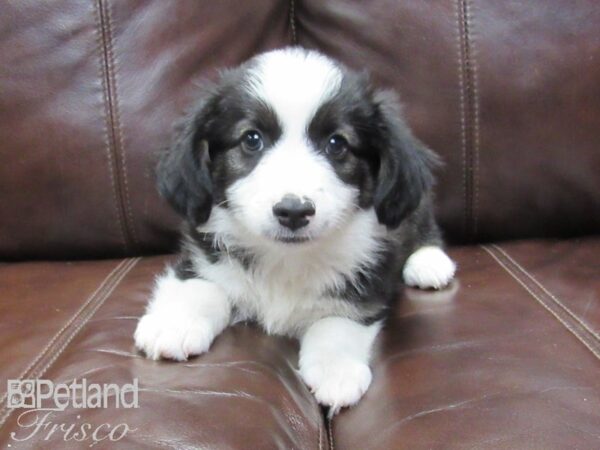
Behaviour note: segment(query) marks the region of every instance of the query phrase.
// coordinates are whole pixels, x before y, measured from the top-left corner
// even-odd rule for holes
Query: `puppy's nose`
[[[307,198],[301,199],[297,196],[290,194],[286,194],[281,201],[274,205],[273,209],[273,213],[277,218],[280,224],[294,231],[309,224],[309,217],[315,215],[315,207],[313,202]]]

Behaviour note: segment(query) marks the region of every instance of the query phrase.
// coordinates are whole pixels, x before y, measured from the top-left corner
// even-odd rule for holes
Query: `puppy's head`
[[[159,165],[159,190],[175,209],[197,227],[209,220],[211,213],[219,215],[219,220],[256,238],[264,238],[274,242],[297,243],[325,236],[348,223],[361,210],[374,209],[379,222],[390,228],[397,227],[416,207],[432,181],[429,165],[432,156],[413,136],[402,120],[394,93],[374,89],[365,75],[355,73],[315,52],[295,48],[268,52],[256,57],[234,70],[224,72],[217,83],[210,87],[178,130],[173,144]]]

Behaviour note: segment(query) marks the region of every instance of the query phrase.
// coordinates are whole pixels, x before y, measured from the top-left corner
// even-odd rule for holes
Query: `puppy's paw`
[[[319,403],[330,408],[329,413],[330,417],[334,415],[343,407],[350,406],[356,404],[367,390],[372,380],[371,370],[368,365],[358,360],[347,357],[333,357],[322,358],[309,362],[300,362],[300,374],[305,382],[310,388]]]
[[[456,269],[456,265],[446,254],[441,248],[433,246],[426,246],[419,249],[412,254],[406,261],[403,272],[403,277],[406,284],[423,289],[440,289],[448,285],[454,276]]]
[[[228,324],[230,316],[230,307],[226,297],[222,290],[214,284],[201,279],[180,280],[171,268],[158,278],[146,313],[139,322],[134,337],[136,347],[141,350],[151,359],[167,358],[181,361],[192,355],[196,355],[206,352],[214,339]]]
[[[215,334],[210,321],[197,317],[193,319],[168,317],[154,313],[145,314],[140,320],[134,335],[136,347],[144,352],[147,357],[156,360],[163,358],[181,361],[187,360],[189,356],[202,354],[209,349]]]

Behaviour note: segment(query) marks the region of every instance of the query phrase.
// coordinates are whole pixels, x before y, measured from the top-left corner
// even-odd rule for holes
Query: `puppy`
[[[268,332],[300,338],[299,373],[322,405],[330,406],[330,415],[358,401],[371,383],[370,350],[402,279],[410,286],[439,289],[451,282],[456,267],[441,248],[442,241],[432,213],[431,196],[433,154],[415,139],[403,121],[394,93],[373,88],[366,75],[353,72],[317,52],[296,48],[288,48],[260,54],[234,70],[223,71],[218,82],[208,88],[178,130],[171,148],[164,154],[158,169],[159,191],[186,220],[179,261],[159,277],[147,309],[135,332],[135,343],[148,357],[181,360],[207,351],[215,337],[232,322],[255,320]]]

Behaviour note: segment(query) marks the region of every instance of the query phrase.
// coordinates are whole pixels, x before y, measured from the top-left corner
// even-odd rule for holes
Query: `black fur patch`
[[[361,306],[364,312],[363,323],[371,323],[380,319],[390,307],[397,296],[400,281],[396,275],[395,258],[393,242],[385,244],[386,250],[380,254],[375,264],[356,273],[352,280],[348,278],[342,288],[327,290],[326,295],[342,299],[356,305]]]
[[[174,269],[176,277],[181,280],[186,280],[190,279],[199,278],[199,276],[194,269],[192,261],[187,256],[182,256],[174,266]]]
[[[232,258],[238,261],[245,270],[251,270],[255,262],[255,255],[248,251],[238,248],[231,248],[227,250],[219,248],[215,240],[214,234],[210,233],[200,233],[193,227],[187,227],[185,233],[186,239],[182,247],[189,250],[190,244],[202,251],[209,263],[213,264],[218,263],[220,259],[224,257],[228,258]],[[189,261],[189,256],[182,261]]]
[[[318,109],[308,129],[309,137],[317,149],[324,149],[327,138],[336,132],[347,137],[351,151],[344,159],[331,161],[332,166],[342,180],[357,187],[360,193],[359,206],[363,208],[375,206],[380,222],[393,229],[399,226],[402,220],[417,208],[423,194],[428,191],[432,183],[430,168],[434,161],[433,155],[419,142],[414,138],[402,119],[400,108],[394,93],[375,90],[366,75],[346,71],[338,92]]]
[[[338,177],[346,183],[356,186],[360,192],[359,203],[360,208],[368,208],[372,206],[376,177],[379,165],[378,156],[374,149],[370,147],[369,129],[368,124],[372,122],[375,110],[370,94],[368,81],[364,77],[347,71],[344,77],[338,92],[317,110],[308,128],[308,134],[313,144],[319,151],[324,152],[329,137],[335,134],[340,134],[346,138],[351,151],[341,159],[329,158],[330,162]]]
[[[226,207],[225,189],[238,179],[250,173],[262,156],[280,137],[282,130],[275,114],[268,105],[250,94],[246,86],[248,64],[237,69],[223,72],[219,83],[206,89],[203,95],[196,103],[190,114],[178,125],[173,144],[161,159],[158,168],[158,186],[161,193],[179,213],[187,217],[190,223],[197,225],[207,221],[214,203]],[[249,155],[242,150],[241,141],[244,132],[253,129],[260,130],[265,141],[265,149],[260,153]]]
[[[209,262],[213,264],[218,262],[221,256],[221,250],[215,246],[214,237],[213,233],[201,233],[197,231],[194,227],[189,227],[188,232],[188,240],[192,242],[196,247],[202,250]]]

